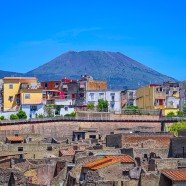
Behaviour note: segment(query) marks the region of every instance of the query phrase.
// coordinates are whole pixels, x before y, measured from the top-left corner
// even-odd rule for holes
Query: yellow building
[[[23,89],[25,90],[21,90],[20,93],[20,100],[22,105],[35,105],[42,104],[42,89]]]
[[[137,88],[136,95],[136,103],[139,108],[144,109],[164,109],[165,107],[166,94],[163,89],[161,85],[152,84],[145,86],[138,89]]]
[[[38,88],[38,82],[37,78],[33,77],[5,77],[3,80],[4,83],[3,88],[3,110],[6,111],[15,111],[19,109],[21,104],[32,103],[37,103],[42,102],[42,91],[37,90]]]

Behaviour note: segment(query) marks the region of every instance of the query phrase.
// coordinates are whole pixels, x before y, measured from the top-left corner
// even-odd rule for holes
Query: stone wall
[[[171,139],[170,152],[169,157],[174,157],[176,158],[180,157],[184,157],[185,159],[186,155],[186,138],[185,136],[183,137],[176,137]]]
[[[185,166],[186,162],[186,159],[184,158],[185,159],[179,158],[169,158],[165,159],[156,159],[155,161],[157,168],[157,170],[168,169],[176,169],[178,168],[178,164],[184,164]]]
[[[136,148],[132,150],[135,152],[134,153],[134,157],[138,157],[143,158],[145,154],[149,156],[150,153],[152,152],[156,154],[156,156],[158,156],[162,158],[166,158],[168,157],[168,153],[169,149],[167,148],[168,149],[160,148],[147,148],[149,149],[143,148]]]
[[[50,155],[54,155],[58,157],[59,154],[60,144],[32,144],[23,143],[19,144],[11,144],[5,145],[7,144],[0,145],[0,148],[1,156],[5,156],[19,154],[25,154],[25,158],[42,158]],[[52,146],[52,151],[48,151],[47,148],[48,146]],[[18,151],[18,147],[23,147],[23,149],[22,151]]]
[[[154,173],[151,173],[147,174],[142,174],[141,177],[141,182],[140,186],[159,186],[160,176],[161,175],[152,174]]]
[[[157,132],[161,131],[161,126],[160,122],[109,122],[96,122],[98,121],[92,122],[88,122],[68,121],[61,121],[59,122],[54,122],[38,123],[40,122],[33,124],[21,124],[17,125],[17,124],[14,125],[0,126],[0,139],[5,139],[5,136],[12,135],[10,134],[15,134],[15,131],[20,133],[18,134],[24,134],[33,133],[40,134],[44,137],[67,137],[71,139],[72,137],[72,133],[74,130],[78,130],[80,128],[98,128],[98,129],[100,133],[103,137],[109,134],[115,130],[113,129],[122,128],[132,128],[142,126],[149,126],[153,127],[152,132]]]

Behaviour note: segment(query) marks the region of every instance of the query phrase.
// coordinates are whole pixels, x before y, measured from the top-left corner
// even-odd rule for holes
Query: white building
[[[95,107],[96,106],[98,105],[98,100],[100,99],[107,100],[109,104],[109,106],[108,111],[110,112],[121,113],[121,91],[109,90],[105,90],[107,91],[87,91],[86,94],[86,104],[91,103],[93,103]]]
[[[44,105],[42,104],[33,105],[27,104],[23,104],[22,106],[21,104],[21,108],[26,114],[28,119],[35,118],[37,117],[35,116],[42,115],[44,114]]]
[[[60,114],[61,116],[65,116],[66,114],[70,114],[75,111],[74,109],[74,105],[71,103],[73,103],[72,99],[62,99],[58,100],[55,100],[55,104],[58,105],[62,105],[63,106],[60,110]]]
[[[180,99],[172,96],[167,96],[166,99],[166,108],[177,108],[175,109],[179,108],[180,103]]]

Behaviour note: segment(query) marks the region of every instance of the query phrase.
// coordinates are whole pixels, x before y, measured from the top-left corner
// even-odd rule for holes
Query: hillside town
[[[33,77],[6,77],[1,80],[0,85],[1,92],[0,97],[0,104],[1,110],[0,114],[3,119],[15,119],[9,116],[15,115],[21,110],[25,112],[27,119],[46,117],[67,116],[80,111],[108,112],[117,114],[121,114],[134,111],[144,114],[155,114],[159,113],[163,116],[175,116],[181,114],[184,110],[186,102],[186,83],[182,82],[166,82],[162,84],[150,84],[139,88],[135,90],[125,89],[127,90],[111,90],[109,89],[106,81],[98,80],[94,80],[90,75],[85,75],[78,79],[74,80],[74,79],[65,78],[57,81],[53,81],[39,82],[37,78]],[[99,107],[101,101],[107,105],[103,108]]]
[[[1,80],[1,93],[0,102],[1,106],[0,119],[0,186],[11,186],[18,185],[25,186],[30,185],[34,186],[38,185],[47,186],[172,186],[186,185],[186,129],[182,128],[176,131],[170,130],[170,127],[185,120],[186,88],[186,83],[182,82],[166,82],[162,84],[151,84],[132,90],[128,89],[124,90],[110,90],[106,81],[100,80],[96,80],[89,75],[83,75],[78,79],[72,79],[66,78],[56,81],[39,82],[37,78],[33,77],[6,77]]]

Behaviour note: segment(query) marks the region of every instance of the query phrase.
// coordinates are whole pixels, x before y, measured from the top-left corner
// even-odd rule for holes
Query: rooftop
[[[119,156],[105,156],[105,157],[92,162],[88,163],[84,165],[84,168],[89,168],[87,169],[95,170],[111,165],[117,163],[135,163],[134,159],[131,156],[127,155],[123,155]]]
[[[163,171],[161,173],[173,181],[176,182],[186,181],[186,169],[169,169],[165,170],[161,170]]]
[[[75,154],[75,150],[71,148],[67,149],[64,149],[60,150],[60,151],[63,157],[64,156],[74,156]]]
[[[9,141],[15,142],[19,141],[23,141],[24,140],[22,136],[8,136],[5,138]]]

